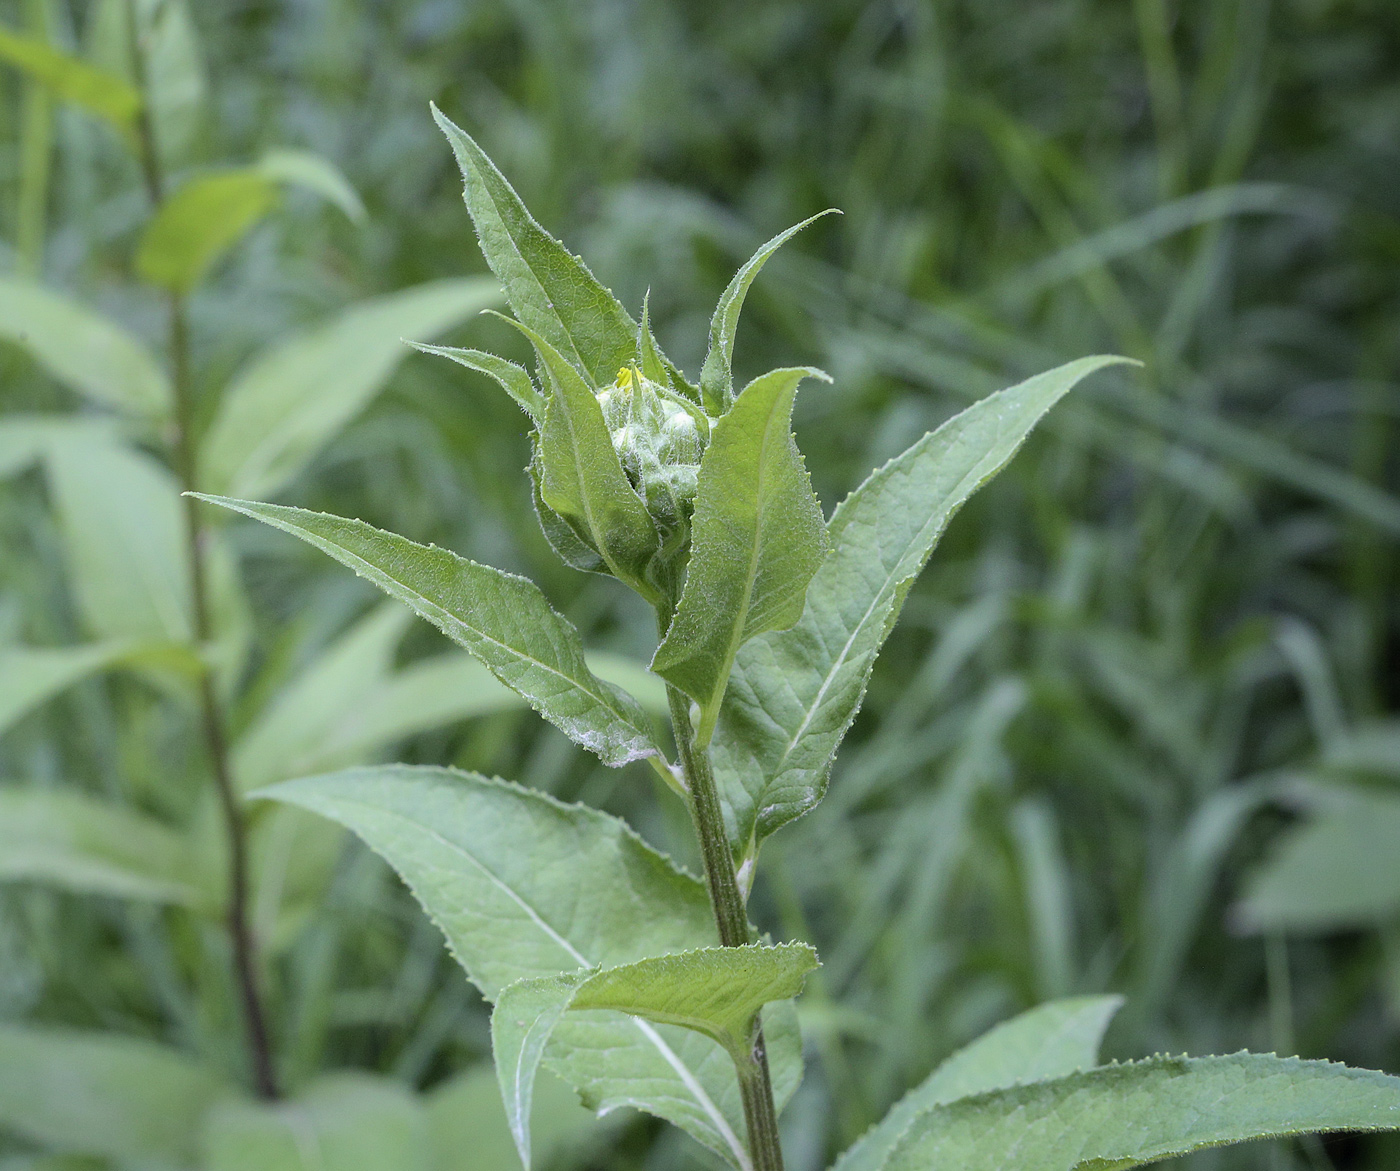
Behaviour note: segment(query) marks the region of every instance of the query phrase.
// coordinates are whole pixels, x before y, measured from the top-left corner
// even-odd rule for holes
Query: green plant
[[[640,324],[537,222],[473,139],[439,115],[464,176],[466,201],[484,252],[538,358],[534,380],[523,368],[476,350],[438,351],[495,379],[534,422],[531,476],[538,519],[555,551],[572,567],[618,578],[655,608],[659,643],[651,668],[665,680],[677,764],[670,763],[639,702],[589,671],[578,634],[531,582],[342,517],[212,495],[199,496],[298,536],[365,576],[455,639],[563,733],[611,766],[642,760],[687,803],[704,863],[704,885],[646,846],[618,819],[505,782],[454,770],[387,766],[299,779],[260,792],[349,826],[395,867],[437,923],[474,984],[495,1004],[491,1028],[499,1084],[522,1161],[530,1165],[529,1118],[535,1073],[543,1062],[600,1111],[630,1104],[673,1122],[742,1171],[781,1169],[777,1113],[802,1076],[791,1002],[817,961],[807,945],[760,940],[746,906],[765,840],[821,801],[832,760],[861,703],[874,659],[951,514],[1009,460],[1036,422],[1083,377],[1120,359],[1084,358],[983,399],[878,469],[824,522],[790,431],[794,394],[810,368],[775,369],[736,392],[730,368],[738,314],[756,272],[793,230],[774,239],[740,269],[716,308],[698,384],[689,382],[654,341],[644,304]],[[1246,1054],[1097,1065],[1098,1042],[1116,1003],[1102,998],[1053,1003],[1003,1026],[946,1063],[842,1156],[839,1169],[1126,1168],[1196,1149],[1273,1135],[1400,1127],[1400,1079],[1340,1066]]]

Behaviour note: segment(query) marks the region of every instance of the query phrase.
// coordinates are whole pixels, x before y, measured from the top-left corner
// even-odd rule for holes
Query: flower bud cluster
[[[664,536],[686,527],[693,511],[701,456],[707,441],[693,414],[668,391],[630,367],[619,371],[615,384],[597,395],[614,446],[626,473]]]

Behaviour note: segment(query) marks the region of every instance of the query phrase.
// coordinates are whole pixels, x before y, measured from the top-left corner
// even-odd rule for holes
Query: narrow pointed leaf
[[[638,330],[637,354],[636,359],[641,372],[645,377],[661,385],[666,385],[670,383],[668,364],[651,330],[649,316],[649,295],[644,301],[641,320]]]
[[[426,339],[457,325],[499,301],[499,290],[489,278],[433,281],[351,305],[330,320],[299,333],[259,353],[224,390],[217,413],[200,446],[201,486],[218,493],[253,497],[277,494],[320,450],[382,390],[408,350],[402,338]]]
[[[363,223],[368,214],[358,194],[343,173],[326,158],[308,151],[286,148],[274,148],[264,153],[257,163],[257,170],[284,185],[300,188],[320,196],[343,212],[348,219],[355,223]]]
[[[423,546],[359,521],[283,506],[200,495],[204,499],[257,519],[309,542],[404,603],[482,661],[504,683],[573,740],[597,754],[606,763],[615,765],[657,754],[646,716],[634,699],[596,677],[587,667],[577,630],[551,607],[539,588],[527,579],[476,563],[436,546]]]
[[[394,654],[412,615],[406,608],[388,600],[335,639],[275,695],[248,725],[233,747],[232,766],[236,785],[243,791],[316,770],[303,764],[314,757],[331,731],[377,689],[391,669]]]
[[[384,766],[283,783],[263,793],[327,816],[351,828],[394,866],[444,933],[455,956],[484,995],[494,1002],[516,980],[596,967],[615,967],[653,956],[715,946],[715,929],[704,885],[646,846],[624,823],[601,812],[560,802],[516,785],[446,769]],[[732,1060],[716,1043],[686,1028],[582,1012],[557,1023],[544,1065],[576,1088],[588,1106],[601,1112],[624,1104],[647,1110],[679,1125],[741,1169],[748,1169],[742,1108]],[[801,1074],[801,1048],[791,1005],[779,1003],[765,1015],[770,1064],[779,1105],[792,1095]]]
[[[156,902],[194,904],[198,899],[181,836],[166,824],[132,809],[71,790],[6,786],[0,789],[0,882],[35,882],[74,892],[151,900]]]
[[[211,1106],[238,1093],[214,1071],[163,1045],[115,1034],[0,1023],[0,1126],[55,1151],[172,1167],[189,1166],[194,1161],[200,1124]]]
[[[974,1095],[1078,1072],[1096,1066],[1103,1033],[1123,1000],[1116,995],[1064,999],[1044,1004],[1003,1022],[947,1059],[926,1080],[906,1095],[835,1163],[831,1171],[878,1171],[912,1121],[928,1109]]]
[[[99,404],[145,417],[161,417],[168,413],[172,399],[169,382],[148,346],[109,318],[79,303],[19,276],[0,277],[0,336],[24,348],[45,370],[65,386]]]
[[[638,326],[609,291],[600,284],[583,263],[537,223],[501,173],[470,136],[433,107],[434,116],[450,143],[464,179],[464,197],[488,265],[500,280],[515,317],[554,347],[577,371],[599,386],[611,383],[619,370],[633,360]]]
[[[32,37],[21,36],[0,27],[0,58],[23,71],[62,99],[82,107],[108,122],[133,144],[141,99],[138,91],[123,78],[90,65]]]
[[[523,1164],[529,1169],[531,1103],[535,1078],[551,1034],[566,1010],[609,1010],[698,1031],[723,1046],[737,1063],[749,1059],[755,1017],[766,1003],[793,998],[801,992],[806,974],[818,965],[815,951],[804,943],[772,946],[755,945],[739,948],[710,948],[651,958],[618,967],[522,980],[503,989],[492,1016],[493,1052],[506,1113]]]
[[[712,413],[719,414],[728,409],[733,397],[732,354],[738,322],[748,290],[767,260],[790,238],[815,220],[830,214],[840,214],[836,209],[827,209],[783,231],[763,245],[737,272],[720,298],[710,325],[709,348],[703,364],[700,379],[702,401]]]
[[[413,343],[415,348],[422,352],[448,358],[467,368],[486,375],[496,381],[526,412],[538,427],[544,420],[546,404],[526,370],[507,360],[479,350],[417,343]]]
[[[651,669],[688,694],[701,706],[698,743],[708,742],[736,654],[744,643],[762,633],[792,626],[802,615],[806,588],[828,550],[822,514],[791,432],[791,414],[798,382],[817,371],[799,368],[773,371],[750,384],[716,425],[702,459],[692,527],[692,553],[685,586],[673,621],[653,660]]]
[[[644,574],[661,541],[643,501],[628,481],[596,396],[573,367],[543,338],[526,329],[549,379],[551,394],[539,441],[540,493],[544,503],[587,535],[614,575],[647,597],[655,597],[655,590]]]
[[[0,734],[30,711],[92,673],[101,671],[121,660],[130,647],[122,641],[87,645],[55,648],[0,647]]]
[[[1160,1057],[1124,1065],[1111,1065],[1057,1079],[971,1097],[924,1112],[913,1121],[880,1171],[1076,1171],[1121,1171],[1201,1149],[1263,1138],[1335,1131],[1362,1131],[1400,1128],[1400,1078],[1330,1063],[1241,1053],[1231,1056],[1195,1058]]]
[[[731,821],[736,856],[754,853],[764,838],[821,801],[833,755],[859,709],[876,655],[894,624],[908,590],[955,511],[1009,461],[1039,419],[1082,378],[1123,358],[1094,356],[1073,362],[992,395],[959,414],[876,471],[837,508],[827,527],[833,550],[812,579],[801,620],[789,630],[760,636],[739,650],[714,742],[716,773]]]

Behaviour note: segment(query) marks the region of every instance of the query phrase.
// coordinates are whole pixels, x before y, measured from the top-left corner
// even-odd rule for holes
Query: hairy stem
[[[224,717],[211,666],[202,662],[198,681],[200,716],[204,740],[223,821],[228,854],[229,897],[225,915],[232,946],[234,977],[242,1007],[252,1077],[257,1094],[269,1100],[279,1097],[267,1020],[258,985],[254,938],[249,919],[249,872],[246,825],[231,771]],[[174,404],[172,447],[177,476],[183,493],[198,490],[199,484],[187,314],[184,296],[172,292],[168,306],[168,348]],[[190,580],[193,635],[202,650],[213,635],[205,553],[206,540],[197,501],[185,494],[183,499],[186,554]],[[143,176],[152,208],[158,211],[164,199],[164,179],[147,100],[139,113],[138,132]],[[140,92],[148,95],[145,55],[138,28],[136,6],[129,0],[127,8],[131,56]]]
[[[695,747],[687,697],[673,686],[666,686],[674,734],[688,790],[692,816],[700,844],[711,902],[723,946],[743,946],[750,943],[746,905],[736,877],[708,751]],[[782,1171],[783,1163],[765,1041],[759,1016],[755,1016],[748,1060],[736,1062],[754,1171]]]

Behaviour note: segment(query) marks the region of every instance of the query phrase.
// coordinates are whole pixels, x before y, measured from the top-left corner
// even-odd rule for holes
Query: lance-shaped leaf
[[[1204,1148],[1264,1138],[1334,1131],[1369,1131],[1400,1128],[1400,1078],[1330,1063],[1242,1053],[1230,1056],[1195,1058],[1163,1057],[1127,1064],[1106,1066],[1062,1078],[966,1098],[923,1112],[910,1125],[880,1171],[1076,1171],[1121,1171]]]
[[[791,627],[801,617],[807,587],[828,549],[822,514],[791,432],[791,415],[797,386],[804,377],[826,375],[804,368],[774,370],[750,383],[716,426],[702,458],[692,528],[692,553],[684,589],[672,622],[654,657],[651,669],[695,699],[701,710],[696,742],[708,743],[737,651],[744,643],[762,633]]]
[[[836,1162],[831,1171],[878,1171],[910,1123],[926,1110],[973,1095],[1074,1073],[1096,1066],[1101,1038],[1123,999],[1115,995],[1063,999],[1038,1006],[1000,1024],[947,1059],[925,1081],[907,1094]]]
[[[0,336],[24,348],[47,372],[69,388],[102,405],[144,416],[160,417],[168,413],[172,401],[169,382],[147,345],[107,317],[77,302],[18,276],[0,277]]]
[[[572,524],[600,554],[613,574],[652,601],[660,595],[646,577],[646,568],[659,547],[660,538],[646,506],[629,481],[614,446],[597,397],[574,368],[542,337],[526,329],[549,380],[551,393],[539,441],[540,493],[543,503]]]
[[[201,486],[211,491],[250,497],[270,495],[280,491],[323,447],[381,391],[408,351],[401,340],[406,337],[427,338],[452,327],[499,301],[499,290],[488,277],[433,281],[350,305],[335,317],[284,340],[255,356],[222,393],[219,409],[200,446]]]
[[[826,528],[833,550],[812,579],[801,620],[789,630],[758,637],[739,650],[714,741],[714,761],[737,857],[753,856],[764,838],[821,801],[834,752],[858,712],[876,655],[893,626],[906,594],[953,514],[979,488],[1006,465],[1039,419],[1083,377],[1122,358],[1092,357],[1075,361],[984,399],[948,421],[875,472],[837,508]]]
[[[114,126],[130,143],[134,143],[137,118],[141,105],[140,94],[124,78],[94,67],[37,39],[18,35],[7,29],[0,28],[0,58],[22,70],[62,99],[83,107]]]
[[[551,1034],[567,1010],[612,1010],[658,1023],[677,1025],[702,1033],[721,1045],[737,1064],[751,1060],[755,1021],[763,1005],[799,995],[807,972],[818,966],[815,951],[805,943],[774,946],[752,945],[740,948],[711,948],[646,959],[629,965],[522,980],[502,990],[490,1022],[497,1075],[511,1130],[524,1167],[531,1167],[530,1119],[534,1082]]]
[[[88,645],[56,648],[0,647],[0,734],[31,710],[92,673],[103,670],[121,660],[130,649],[130,644],[123,642],[107,642]]]
[[[42,883],[75,892],[190,904],[197,901],[198,891],[191,874],[183,841],[175,830],[146,814],[75,791],[6,786],[0,789],[0,882],[21,881]]]
[[[451,949],[477,987],[492,1001],[517,980],[597,967],[612,968],[655,956],[715,946],[715,928],[704,885],[647,846],[620,820],[583,806],[570,806],[519,786],[447,769],[383,766],[287,782],[264,793],[291,802],[349,826],[396,869],[446,936]],[[600,1113],[627,1104],[667,1118],[745,1171],[751,1164],[743,1142],[743,1110],[732,1060],[716,1043],[686,1028],[605,1014],[577,1013],[558,1023],[544,1063]],[[782,1003],[765,1012],[765,1032],[776,1098],[786,1103],[801,1076],[801,1048],[791,1004]]]
[[[501,282],[512,310],[522,323],[546,340],[580,373],[599,386],[610,384],[619,370],[634,360],[637,326],[613,295],[597,281],[584,264],[538,224],[504,177],[474,140],[433,106],[433,114],[450,143],[464,179],[464,198],[488,264]]]
[[[448,358],[463,366],[492,378],[523,408],[537,427],[544,421],[546,403],[525,369],[501,357],[474,349],[432,345],[423,343],[411,343],[422,352]]]
[[[184,1167],[194,1163],[200,1124],[212,1105],[238,1092],[214,1071],[165,1046],[119,1034],[0,1024],[0,1126],[55,1151],[109,1158],[143,1166]]]
[[[724,291],[713,315],[709,333],[709,348],[701,369],[700,388],[703,402],[711,413],[718,415],[728,409],[733,398],[732,355],[738,322],[748,290],[764,264],[788,239],[817,219],[830,214],[840,214],[838,209],[827,209],[787,229],[767,242],[740,268]]]
[[[301,538],[352,569],[404,603],[474,655],[562,732],[612,766],[656,754],[648,719],[634,698],[597,678],[587,666],[577,629],[552,608],[533,581],[470,561],[437,546],[423,546],[360,521],[290,507],[195,494],[198,498],[229,508]]]

